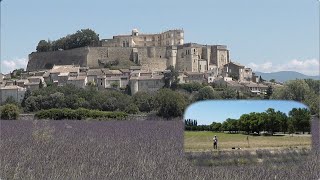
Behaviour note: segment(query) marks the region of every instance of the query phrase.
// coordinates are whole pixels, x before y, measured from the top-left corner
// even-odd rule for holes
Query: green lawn
[[[247,139],[247,135],[239,134],[235,134],[221,133],[206,131],[185,131],[184,137],[184,145],[185,151],[207,151],[213,149],[213,140],[214,135],[217,135],[219,141],[218,146],[219,149],[230,149],[233,147],[239,147],[242,149],[248,149],[271,148],[278,148],[299,147],[310,147],[311,143],[311,136],[302,135],[300,136],[296,136],[292,137],[287,135],[285,136],[249,136],[249,145]]]

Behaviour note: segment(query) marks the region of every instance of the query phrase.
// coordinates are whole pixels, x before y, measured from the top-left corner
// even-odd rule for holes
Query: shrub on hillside
[[[130,106],[129,104],[125,110],[126,113],[131,114],[135,114],[139,113],[139,109],[137,105],[135,104],[130,104]]]
[[[14,120],[18,118],[19,114],[19,109],[16,105],[12,104],[8,104],[4,105],[1,109],[1,113],[0,111],[1,117],[1,119],[8,120]]]
[[[161,89],[157,94],[155,99],[157,103],[158,111],[158,116],[165,117],[163,118],[168,118],[181,117],[187,105],[187,102],[184,96],[177,92],[173,91],[169,89]]]

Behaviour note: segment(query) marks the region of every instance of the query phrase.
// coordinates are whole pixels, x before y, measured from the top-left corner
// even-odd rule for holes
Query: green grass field
[[[206,131],[185,131],[184,136],[184,147],[186,152],[195,151],[209,151],[213,149],[213,138],[216,134],[218,138],[218,149],[225,150],[232,149],[232,147],[238,147],[242,149],[266,149],[279,148],[300,147],[310,147],[311,143],[311,135],[296,135],[292,137],[288,135],[282,136],[249,136],[249,145],[247,139],[247,135],[239,134],[235,134],[221,133]]]

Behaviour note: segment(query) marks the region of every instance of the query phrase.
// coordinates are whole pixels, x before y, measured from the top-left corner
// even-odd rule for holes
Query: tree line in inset
[[[198,125],[197,120],[185,119],[185,130],[190,131],[227,131],[230,133],[240,133],[240,132],[248,134],[258,134],[258,135],[262,132],[266,132],[272,136],[275,132],[289,133],[290,134],[297,132],[303,132],[301,133],[310,132],[311,120],[311,114],[309,110],[305,108],[293,108],[290,112],[289,110],[288,116],[284,113],[280,111],[276,111],[272,108],[268,108],[265,112],[253,112],[246,114],[241,115],[239,119],[233,119],[229,118],[221,123],[217,122],[213,122],[209,125]]]

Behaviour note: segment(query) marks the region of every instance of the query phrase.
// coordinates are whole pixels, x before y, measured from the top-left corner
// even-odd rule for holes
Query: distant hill
[[[255,72],[257,76],[260,76],[260,74],[262,78],[269,81],[269,80],[274,79],[278,82],[284,82],[289,80],[302,79],[311,79],[320,80],[320,76],[311,76],[305,75],[301,73],[293,71],[281,71],[277,72],[267,73],[259,72]]]

